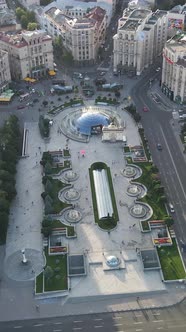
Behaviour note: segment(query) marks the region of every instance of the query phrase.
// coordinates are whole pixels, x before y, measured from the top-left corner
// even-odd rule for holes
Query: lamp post
[[[22,262],[23,264],[27,264],[28,260],[26,258],[25,253],[25,249],[23,249],[21,250],[22,254]]]

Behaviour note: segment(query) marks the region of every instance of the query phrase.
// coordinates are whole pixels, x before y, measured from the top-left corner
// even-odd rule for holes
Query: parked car
[[[144,112],[148,112],[150,110],[145,106],[144,105],[143,110]]]

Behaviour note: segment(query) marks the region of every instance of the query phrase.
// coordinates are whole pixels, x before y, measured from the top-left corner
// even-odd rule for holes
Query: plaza
[[[119,294],[126,294],[139,293],[164,290],[166,287],[162,280],[158,270],[152,270],[145,271],[137,248],[144,249],[153,249],[153,243],[150,235],[141,232],[139,220],[129,213],[130,207],[134,206],[135,198],[127,193],[127,189],[130,184],[130,178],[124,176],[123,171],[126,167],[123,150],[124,146],[122,141],[117,143],[107,142],[102,142],[100,135],[92,135],[87,143],[68,139],[68,147],[70,151],[72,171],[77,175],[73,184],[79,194],[76,203],[76,207],[81,213],[82,217],[76,224],[76,238],[69,240],[65,238],[63,244],[68,246],[68,254],[72,256],[79,255],[84,255],[86,276],[73,276],[70,280],[70,297],[76,297]],[[18,280],[34,279],[43,269],[45,262],[43,255],[43,241],[41,231],[41,225],[44,214],[44,207],[41,195],[43,191],[42,180],[42,167],[40,163],[43,151],[52,151],[63,150],[67,142],[67,138],[58,130],[63,118],[72,110],[66,109],[53,118],[53,125],[51,126],[50,139],[46,141],[42,140],[37,123],[26,123],[25,126],[28,131],[27,152],[27,157],[20,159],[17,171],[17,196],[12,206],[7,242],[5,265],[5,271],[11,279]],[[96,162],[104,162],[110,168],[119,217],[119,221],[116,228],[109,232],[101,229],[95,224],[89,176],[89,167]],[[117,106],[117,113],[125,125],[124,131],[129,146],[140,146],[140,137],[135,122],[127,112]],[[21,264],[21,251],[24,247],[27,257],[32,263],[25,276]],[[105,268],[107,258],[114,256],[122,262],[121,267],[117,269]],[[57,178],[62,181],[65,174],[61,174]],[[38,259],[32,259],[36,250]],[[56,218],[64,222],[62,215]],[[79,154],[84,149],[84,155]]]

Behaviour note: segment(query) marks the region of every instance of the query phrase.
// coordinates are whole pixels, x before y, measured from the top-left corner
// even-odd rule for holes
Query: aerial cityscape
[[[20,331],[35,332],[87,332],[91,331],[116,332],[186,331],[186,179],[185,175],[186,155],[186,0],[22,0],[0,0],[0,332]]]

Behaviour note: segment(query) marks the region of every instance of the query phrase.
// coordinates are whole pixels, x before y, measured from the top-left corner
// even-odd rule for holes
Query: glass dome
[[[95,113],[87,112],[88,113],[83,113],[76,121],[76,126],[78,130],[81,134],[88,135],[90,135],[92,131],[92,129],[97,127],[108,126],[110,122],[108,117],[104,115],[99,113]]]
[[[120,259],[115,256],[108,256],[106,260],[107,265],[110,267],[116,267],[120,265]]]

